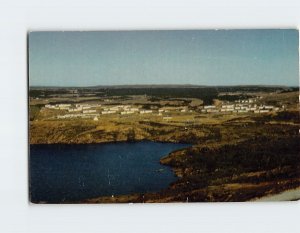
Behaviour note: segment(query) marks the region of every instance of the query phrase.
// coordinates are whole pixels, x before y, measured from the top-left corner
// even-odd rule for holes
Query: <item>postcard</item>
[[[35,31],[28,33],[28,72],[29,86],[28,91],[29,107],[29,195],[31,203],[141,203],[283,201],[300,199],[299,72],[299,31],[292,29],[253,29],[249,30],[170,30],[136,31]]]

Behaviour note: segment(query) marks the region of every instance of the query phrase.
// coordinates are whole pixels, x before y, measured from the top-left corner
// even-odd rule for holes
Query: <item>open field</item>
[[[182,90],[178,88],[166,91],[154,88],[86,90],[36,90],[30,92],[30,125],[29,138],[31,144],[44,144],[65,143],[70,144],[149,140],[153,141],[189,143],[193,145],[189,148],[172,152],[160,161],[163,165],[171,166],[178,179],[166,189],[158,193],[150,193],[110,197],[102,197],[82,201],[87,203],[104,202],[145,202],[220,201],[245,201],[299,187],[300,179],[299,92],[293,89],[288,90],[272,87],[233,88],[225,87],[218,90],[210,88],[199,94],[199,89]]]

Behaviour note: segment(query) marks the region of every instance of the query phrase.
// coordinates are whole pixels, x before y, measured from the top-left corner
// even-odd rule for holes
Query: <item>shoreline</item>
[[[166,143],[172,143],[185,144],[189,144],[192,146],[195,144],[184,141],[175,141],[159,140],[143,139],[139,139],[137,140],[123,140],[111,141],[111,140],[95,142],[75,142],[77,143],[72,142],[68,143],[69,142],[64,142],[46,143],[29,143],[29,146],[33,145],[91,145],[104,144],[123,143],[130,143],[147,142]]]

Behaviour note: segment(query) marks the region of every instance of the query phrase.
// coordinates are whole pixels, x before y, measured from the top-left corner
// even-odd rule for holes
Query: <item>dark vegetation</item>
[[[293,87],[275,86],[263,86],[249,85],[247,86],[231,86],[217,87],[217,91],[222,92],[250,92],[248,93],[255,92],[276,92],[276,91],[280,93],[283,92],[290,92],[299,90],[299,88],[297,87]]]
[[[300,115],[298,111],[282,111],[284,112],[279,112],[274,115],[269,115],[253,117],[257,122],[261,122],[276,121],[283,121],[296,123],[300,123]]]
[[[208,145],[198,146],[175,152],[162,160],[162,163],[173,167],[181,177],[172,187],[165,191],[160,193],[160,198],[167,198],[171,197],[171,201],[186,201],[187,197],[191,201],[245,201],[257,197],[266,195],[266,193],[277,193],[283,190],[300,186],[300,139],[299,135],[295,133],[294,135],[284,135],[276,138],[263,136],[258,139],[249,139],[237,144],[229,144],[213,146]],[[154,195],[148,198],[158,198]]]
[[[128,88],[123,88],[119,89],[115,88],[113,89],[103,89],[103,96],[117,96],[140,95],[145,95],[153,97],[168,98],[197,98],[202,99],[205,103],[210,104],[212,103],[213,99],[217,97],[217,92],[215,88],[154,88],[134,88],[136,89]]]
[[[299,91],[299,87],[290,87],[279,91],[279,93],[287,93],[297,91]]]
[[[59,95],[64,94],[68,94],[71,92],[67,89],[50,89],[44,88],[46,89],[30,89],[29,92],[29,96],[34,98],[41,97],[47,98],[48,97],[52,95]]]
[[[267,137],[261,137],[259,141],[251,139],[240,143],[237,145],[225,145],[219,148],[202,147],[200,148],[192,148],[186,151],[187,156],[185,162],[185,166],[192,167],[208,173],[215,172],[216,168],[219,174],[225,173],[221,175],[236,175],[245,172],[251,172],[263,170],[268,170],[288,166],[294,167],[299,165],[300,157],[300,144],[299,137],[290,138],[285,138],[271,139]],[[178,166],[180,163],[172,165]]]
[[[299,112],[293,111],[294,112],[290,111],[283,111],[285,112],[281,112],[277,113],[274,117],[273,115],[274,120],[287,121],[292,121],[296,123],[300,123],[300,121]]]
[[[219,95],[218,98],[219,100],[228,101],[242,100],[250,98],[252,98],[255,96],[242,94],[238,94],[236,95]]]

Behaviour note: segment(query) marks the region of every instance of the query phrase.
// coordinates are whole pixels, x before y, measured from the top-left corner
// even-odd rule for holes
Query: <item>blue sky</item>
[[[136,84],[187,84],[210,85],[279,85],[298,86],[299,79],[298,30],[182,30],[180,31],[114,31],[108,32],[104,31],[94,32],[30,32],[29,37],[29,86],[35,86],[39,85],[46,86],[82,86]]]

